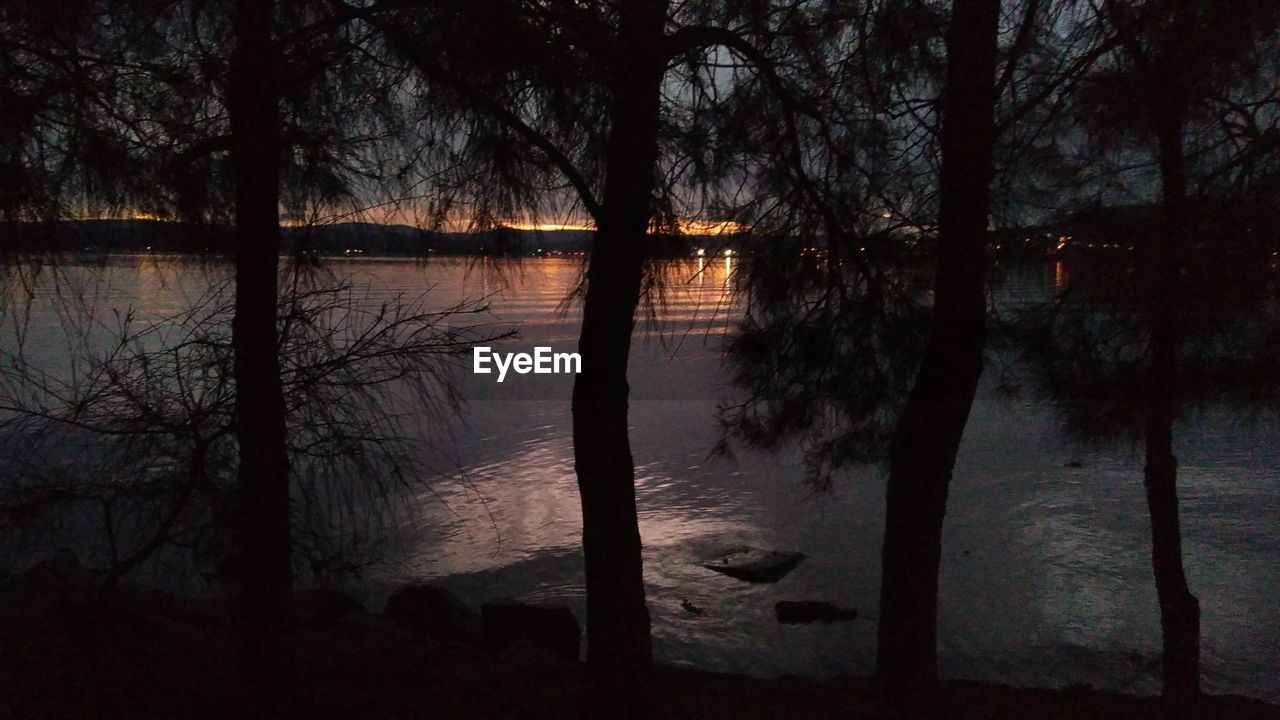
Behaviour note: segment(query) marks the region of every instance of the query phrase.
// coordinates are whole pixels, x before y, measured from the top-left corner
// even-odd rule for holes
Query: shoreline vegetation
[[[0,718],[216,718],[233,716],[238,710],[239,686],[234,670],[231,626],[222,600],[193,600],[155,590],[124,586],[108,591],[68,553],[18,575],[0,576]],[[406,594],[415,605],[388,603],[387,613],[368,612],[350,597],[332,589],[296,592],[297,623],[285,642],[293,665],[291,688],[280,691],[278,717],[554,719],[599,717],[598,690],[585,664],[564,659],[541,640],[513,643],[501,651],[474,642],[473,611],[451,604],[445,591]],[[1166,717],[1160,698],[1131,696],[1079,684],[1056,688],[1024,688],[959,679],[946,680],[905,707],[888,703],[871,679],[847,676],[821,682],[797,677],[761,678],[658,664],[635,707],[641,718],[739,719],[792,718],[1080,718],[1137,720]],[[1280,706],[1237,695],[1205,696],[1195,717],[1240,720],[1280,718]]]

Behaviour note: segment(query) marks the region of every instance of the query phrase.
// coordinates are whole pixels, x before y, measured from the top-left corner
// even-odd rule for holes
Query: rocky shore
[[[331,589],[298,593],[298,626],[287,641],[294,667],[282,715],[301,718],[472,718],[523,720],[600,717],[599,692],[576,658],[580,629],[569,610],[498,599],[475,611],[437,587],[408,585],[391,596],[383,612],[370,612],[354,599]],[[239,702],[228,621],[221,602],[183,598],[151,590],[119,588],[109,593],[72,559],[64,558],[0,580],[0,718],[225,718],[237,715]],[[721,720],[779,718],[1162,718],[1159,700],[1125,696],[1084,687],[1028,689],[950,680],[908,709],[887,706],[869,681],[852,677],[823,683],[795,678],[764,679],[661,666],[644,686],[644,707],[634,707],[635,716]],[[1202,718],[1280,719],[1280,708],[1245,697],[1206,697]]]

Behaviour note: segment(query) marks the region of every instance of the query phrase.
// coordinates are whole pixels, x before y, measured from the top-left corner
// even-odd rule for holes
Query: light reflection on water
[[[728,396],[720,343],[732,320],[724,262],[719,259],[682,264],[633,347],[631,424],[649,601],[657,653],[668,662],[767,675],[867,673],[873,669],[875,628],[872,620],[826,626],[779,626],[771,608],[780,599],[827,600],[876,616],[884,478],[879,468],[863,468],[822,496],[804,487],[795,455],[763,456],[738,449],[735,457],[714,457],[717,402]],[[1007,400],[986,387],[969,422],[954,479],[944,536],[940,633],[943,674],[1045,686],[1084,682],[1147,693],[1157,690],[1159,618],[1150,573],[1140,454],[1135,448],[1085,451],[1060,442],[1049,412],[1024,400]],[[445,449],[425,463],[441,470],[415,499],[412,521],[400,529],[403,557],[389,583],[410,578],[439,581],[473,604],[503,594],[569,603],[583,617],[579,508],[573,469],[567,376],[511,376],[499,386],[492,377],[462,373],[456,378],[469,402]],[[1205,417],[1182,428],[1178,439],[1186,554],[1191,585],[1203,605],[1205,688],[1279,699],[1280,649],[1274,641],[1280,631],[1280,509],[1274,429],[1238,427],[1224,417]],[[576,348],[578,310],[557,311],[581,275],[578,261],[550,259],[503,265],[371,260],[333,262],[329,268],[379,297],[420,293],[430,283],[441,306],[469,297],[490,297],[494,316],[521,331],[500,349],[512,352],[546,344],[562,352]],[[208,286],[209,280],[175,265],[119,259],[87,276],[100,285],[101,311],[131,303],[142,320],[166,317]],[[743,543],[805,552],[807,560],[777,585],[749,585],[700,568],[694,561],[723,545]],[[1009,279],[998,295],[1007,303],[1052,292],[1061,271],[1047,266],[1043,272]],[[49,343],[56,334],[36,320],[29,344]],[[681,598],[705,609],[697,617],[681,610]]]

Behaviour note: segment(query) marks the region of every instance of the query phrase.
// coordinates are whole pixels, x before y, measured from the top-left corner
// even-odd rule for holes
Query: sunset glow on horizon
[[[732,221],[682,220],[678,224],[678,233],[688,235],[710,235],[735,234],[746,231],[746,227],[740,223]],[[595,225],[587,223],[580,224],[570,223],[502,223],[502,227],[525,231],[595,231]]]
[[[680,220],[676,232],[685,235],[730,235],[745,232],[747,227],[735,221]],[[594,223],[587,222],[513,222],[498,222],[496,227],[522,231],[547,232],[574,231],[595,231]],[[308,225],[323,225],[365,222],[375,224],[415,226],[413,222],[392,222],[390,217],[381,222],[374,220],[353,218],[344,220],[330,219],[322,221],[306,221],[283,215],[279,224],[283,227],[300,227]],[[177,217],[142,211],[132,211],[118,214],[100,214],[80,219],[89,220],[128,220],[158,222],[179,222]],[[470,223],[456,222],[444,231],[451,232],[480,231]]]

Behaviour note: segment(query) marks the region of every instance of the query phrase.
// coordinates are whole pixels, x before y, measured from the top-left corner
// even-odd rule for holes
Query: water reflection
[[[874,621],[810,627],[780,626],[773,619],[772,603],[786,599],[826,600],[876,616],[884,482],[877,468],[854,468],[829,495],[815,495],[804,483],[796,454],[715,456],[717,404],[730,396],[721,349],[735,309],[730,291],[735,260],[692,259],[672,265],[654,325],[633,347],[631,423],[648,590],[657,652],[667,662],[768,675],[796,673],[820,677],[873,670]],[[1140,457],[1126,448],[1087,451],[1062,443],[1048,409],[997,393],[996,373],[989,373],[965,435],[945,529],[941,580],[941,664],[946,675],[1049,685],[1083,682],[1142,691],[1154,688],[1158,630],[1150,579]],[[394,583],[409,578],[442,582],[473,604],[502,594],[569,602],[583,618],[580,523],[571,449],[568,378],[503,382],[463,372],[456,378],[470,403],[441,443],[423,459],[429,489],[412,498],[413,510],[389,552],[398,562],[370,593],[373,602]],[[1180,430],[1187,567],[1203,603],[1206,689],[1277,698],[1280,649],[1257,638],[1280,625],[1280,573],[1274,561],[1280,554],[1280,498],[1274,490],[1280,455],[1271,427],[1244,433],[1224,415],[1205,414]],[[491,294],[495,322],[520,328],[510,347],[541,345],[572,349],[577,341],[578,310],[558,311],[561,301],[580,281],[582,264],[572,258],[484,264],[371,260],[333,262],[330,269],[379,297],[421,293],[427,285],[443,307],[462,298]],[[101,312],[133,305],[158,318],[219,276],[122,259],[93,272]],[[778,585],[748,585],[700,568],[694,560],[728,542],[803,551],[809,558]],[[996,297],[1011,305],[1055,293],[1063,269],[1045,266],[1007,273]],[[680,608],[683,597],[706,610],[695,617]],[[37,314],[32,326],[55,321]]]
[[[873,467],[844,480],[833,495],[814,495],[802,484],[798,457],[740,454],[736,461],[707,457],[718,436],[714,423],[716,402],[728,395],[718,331],[708,341],[683,345],[638,342],[633,364],[632,426],[648,590],[657,649],[665,660],[711,668],[769,674],[792,672],[816,676],[870,671],[875,648],[873,622],[815,628],[781,627],[772,619],[772,604],[781,599],[821,599],[875,613],[883,481]],[[998,394],[991,378],[971,419],[955,482],[944,547],[941,661],[947,674],[1047,685],[1081,682],[1145,692],[1157,688],[1158,625],[1149,575],[1144,507],[1138,476],[1142,460],[1126,450],[1084,452],[1056,438],[1054,420],[1043,408]],[[566,395],[538,408],[558,416],[529,447],[518,432],[523,420],[486,405],[479,424],[496,429],[483,453],[505,444],[523,448],[511,459],[492,462],[493,503],[526,508],[520,488],[538,484],[539,509],[526,509],[538,521],[516,523],[529,549],[504,569],[487,558],[483,581],[439,566],[419,566],[418,576],[438,578],[476,602],[496,592],[528,593],[569,602],[581,610],[581,566],[574,549],[577,527]],[[1274,626],[1280,618],[1269,598],[1280,585],[1275,573],[1251,565],[1248,578],[1225,571],[1212,589],[1204,583],[1206,686],[1273,694],[1273,683],[1256,669],[1280,667],[1280,652],[1260,645],[1224,618],[1248,618],[1253,627]],[[801,550],[810,558],[777,586],[750,586],[703,570],[693,561],[726,542]],[[1250,495],[1252,507],[1231,506],[1234,514],[1188,521],[1188,555],[1196,583],[1221,566],[1213,552],[1198,554],[1200,544],[1224,548],[1259,524],[1280,519],[1276,502],[1260,490]],[[1248,461],[1217,468],[1211,473],[1223,485],[1262,488],[1277,451],[1264,443],[1221,434],[1203,450],[1238,457],[1244,442]],[[700,288],[712,286],[716,294],[690,295],[664,308],[667,329],[707,324],[708,308],[724,301],[720,264],[699,259],[690,264]],[[996,295],[1014,305],[1048,297],[1066,272],[1058,266],[1009,273]],[[1259,562],[1275,549],[1254,540],[1232,545]],[[434,538],[423,541],[419,552],[451,557]],[[443,541],[465,554],[471,541],[460,536]],[[698,617],[680,609],[684,598],[707,611]],[[1206,512],[1189,500],[1187,513]],[[1204,426],[1186,428],[1204,437]],[[1064,467],[1078,458],[1083,468]]]

